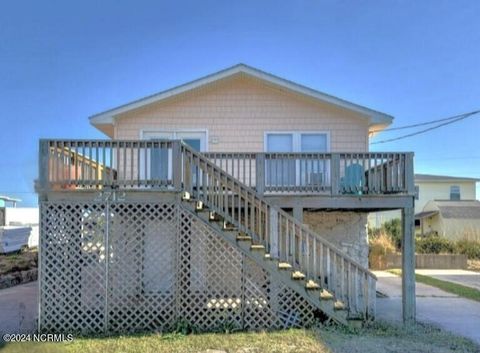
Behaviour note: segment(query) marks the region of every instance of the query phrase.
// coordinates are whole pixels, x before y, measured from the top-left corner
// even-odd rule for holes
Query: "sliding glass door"
[[[207,131],[143,131],[143,139],[156,140],[181,140],[195,150],[201,152],[206,151],[207,143]],[[149,158],[149,164],[146,169],[151,179],[170,180],[172,176],[172,154],[171,150],[164,148],[155,148],[151,150]],[[192,173],[193,180],[195,181],[197,172],[195,169]]]

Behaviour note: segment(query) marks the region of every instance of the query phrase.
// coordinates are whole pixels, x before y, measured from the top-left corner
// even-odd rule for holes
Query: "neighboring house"
[[[17,203],[22,201],[19,199],[15,199],[5,196],[0,196],[0,253],[18,251],[26,246],[30,247],[34,247],[38,246],[39,228],[39,209],[37,208],[17,207]],[[10,207],[5,203],[11,203]],[[1,201],[4,201],[2,205]]]
[[[16,204],[22,200],[18,199],[17,199],[6,196],[1,196],[0,194],[0,207],[6,207],[8,204],[9,202],[12,207],[16,207]]]
[[[474,178],[434,175],[420,174],[415,174],[415,187],[416,191],[415,210],[415,214],[423,211],[425,206],[429,201],[436,200],[449,200],[453,201],[464,200],[476,200],[476,183],[480,181],[480,179]]]
[[[425,205],[422,212],[417,214],[416,218],[419,222],[420,233],[423,234],[435,233],[441,236],[446,237],[452,240],[468,239],[473,240],[480,240],[480,201],[475,200],[467,201],[454,201],[448,200],[444,201],[438,200],[432,200]]]
[[[89,121],[108,136],[109,140],[42,140],[40,144],[40,175],[37,185],[42,216],[41,245],[43,271],[40,276],[41,294],[40,328],[52,331],[125,331],[135,329],[167,329],[181,318],[202,329],[212,329],[226,321],[242,328],[257,329],[308,325],[317,309],[336,321],[344,324],[373,317],[375,302],[375,277],[368,269],[367,215],[373,210],[403,209],[406,239],[412,238],[414,186],[412,153],[368,153],[369,136],[392,123],[391,116],[311,89],[244,65],[238,65],[200,79],[93,116]],[[404,273],[408,283],[413,284],[413,267],[406,267]],[[68,298],[59,299],[56,293],[66,293],[68,287],[75,289]],[[413,307],[406,305],[405,318],[412,319]],[[88,316],[88,323],[75,319],[79,315]],[[408,302],[414,304],[414,294],[411,290]],[[64,308],[62,318],[56,317],[60,307]],[[413,257],[407,257],[406,264],[413,264]]]
[[[476,184],[480,179],[475,178],[447,176],[420,174],[415,174],[415,208],[417,232],[421,232],[420,219],[425,214],[418,215],[424,211],[424,208],[427,203],[434,200],[449,200],[453,201],[462,200],[476,200]],[[378,228],[384,223],[395,218],[401,218],[400,211],[387,211],[385,212],[379,212],[371,213],[368,218],[369,227]]]
[[[470,234],[475,233],[480,233],[480,229],[472,219],[468,211],[463,217],[460,212],[469,210],[472,206],[474,210],[478,202],[456,202],[459,201],[476,201],[476,184],[480,179],[473,178],[420,174],[415,174],[415,188],[416,192],[415,209],[415,217],[416,233],[424,235],[433,232],[454,239],[462,238],[465,232]],[[457,210],[454,212],[449,212],[452,210]]]

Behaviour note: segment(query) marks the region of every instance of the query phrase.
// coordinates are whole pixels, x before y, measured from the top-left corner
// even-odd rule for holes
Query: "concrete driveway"
[[[437,279],[451,282],[474,288],[475,289],[480,290],[480,273],[478,272],[463,270],[445,270],[421,269],[417,270],[416,269],[416,273],[429,276]]]
[[[425,285],[420,283],[416,283],[416,296],[417,320],[421,322],[432,324],[461,336],[467,337],[480,344],[480,302],[462,298],[431,286]],[[377,290],[387,296],[387,298],[377,298],[377,318],[383,320],[393,322],[402,322],[401,277],[382,271],[374,271],[378,278],[377,286]]]
[[[0,290],[0,334],[9,333],[25,333],[34,332],[37,326],[36,322],[38,307],[38,282],[37,281],[4,289]]]

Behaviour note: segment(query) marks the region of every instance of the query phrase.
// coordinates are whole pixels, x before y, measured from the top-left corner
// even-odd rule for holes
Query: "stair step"
[[[297,280],[301,280],[305,279],[305,274],[301,273],[303,272],[298,271],[294,271],[292,274],[292,279]]]
[[[315,290],[320,289],[320,285],[312,280],[308,280],[305,285],[305,288],[308,290]]]
[[[325,290],[322,290],[321,294],[320,295],[320,299],[325,300],[333,300],[334,296],[332,294]]]
[[[209,212],[209,221],[221,221],[222,217],[215,212],[214,211],[210,211],[212,212]]]
[[[205,206],[204,205],[202,201],[196,201],[195,207],[195,211],[200,212],[198,211],[203,211]]]
[[[337,300],[334,304],[334,310],[340,311],[342,310],[346,310],[346,306],[341,302]]]
[[[292,266],[288,263],[284,262],[280,262],[278,265],[278,268],[282,270],[287,270],[292,268]]]
[[[265,250],[265,249],[264,245],[258,244],[252,244],[250,247],[250,248],[252,251],[257,250]]]
[[[226,221],[224,221],[223,224],[222,229],[225,230],[231,231],[236,230],[237,230],[237,229],[234,224],[230,223]]]
[[[239,241],[252,241],[252,237],[242,232],[238,234],[236,238],[238,242]]]
[[[191,194],[189,192],[185,191],[182,194],[182,200],[187,201],[191,199]]]

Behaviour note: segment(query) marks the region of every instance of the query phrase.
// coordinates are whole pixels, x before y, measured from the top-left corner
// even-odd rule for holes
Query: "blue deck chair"
[[[345,176],[341,178],[340,183],[341,191],[344,193],[348,193],[357,194],[361,195],[363,192],[365,184],[365,178],[364,171],[363,167],[359,164],[354,164],[349,165],[345,169]]]

